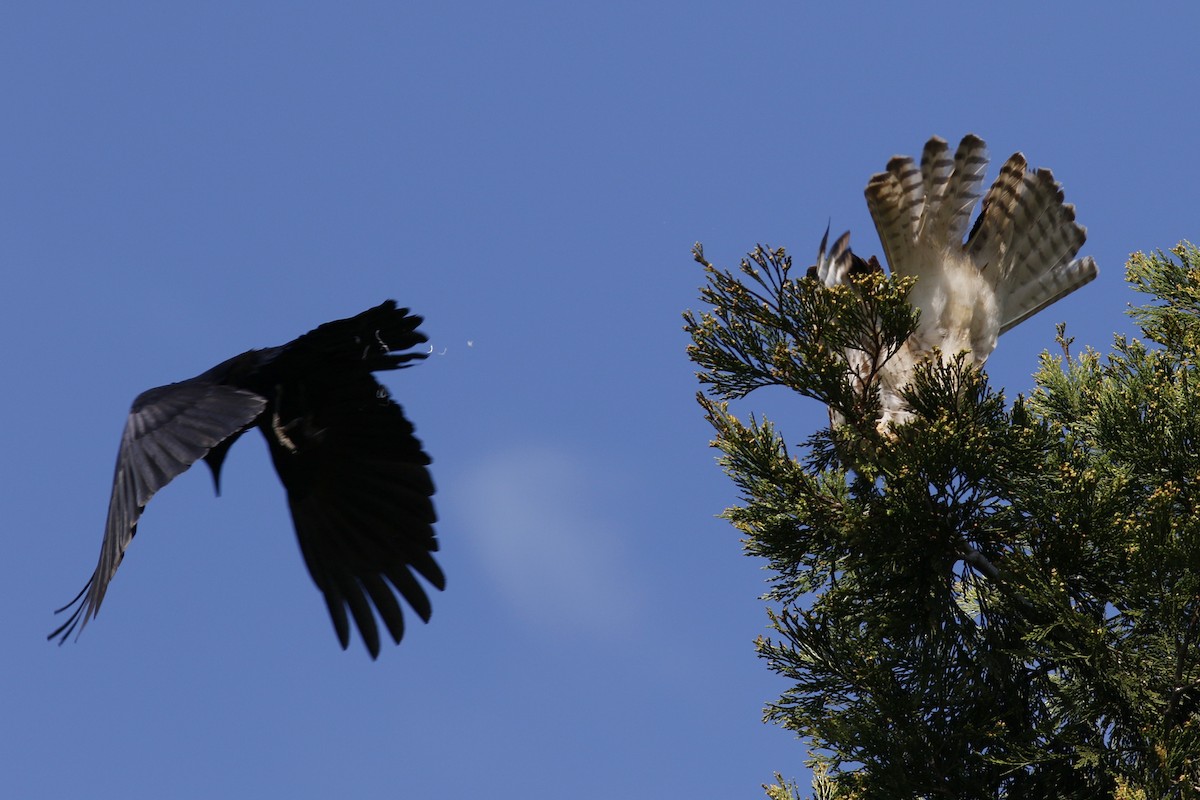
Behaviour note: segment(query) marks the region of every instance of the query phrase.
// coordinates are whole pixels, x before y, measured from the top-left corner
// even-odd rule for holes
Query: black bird
[[[427,340],[416,328],[423,320],[390,300],[351,318],[327,323],[283,346],[245,352],[191,379],[145,391],[135,399],[122,436],[99,563],[90,580],[72,602],[55,613],[75,607],[69,618],[48,637],[62,642],[97,614],[109,583],[137,529],[139,517],[154,493],[202,458],[210,468],[219,494],[221,465],[234,440],[255,425],[266,438],[275,468],[284,486],[300,547],[311,576],[324,596],[342,649],[349,645],[347,606],[373,659],[379,655],[380,641],[372,603],[396,643],[402,639],[404,622],[396,591],[425,622],[432,612],[428,596],[413,571],[441,591],[445,577],[431,555],[439,547],[434,532],[433,484],[427,468],[430,461],[401,410],[371,373],[408,367],[427,353],[402,352]]]

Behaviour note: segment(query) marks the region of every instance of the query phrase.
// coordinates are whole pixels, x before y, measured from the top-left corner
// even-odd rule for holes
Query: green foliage
[[[684,316],[705,396],[698,399],[715,431],[722,465],[741,491],[742,503],[724,514],[744,534],[747,553],[767,559],[772,577],[767,597],[774,636],[759,639],[758,654],[791,685],[766,711],[766,717],[807,740],[816,798],[1200,798],[1200,404],[1196,366],[1200,332],[1200,250],[1183,243],[1169,254],[1134,255],[1128,265],[1129,281],[1152,302],[1131,312],[1149,343],[1118,337],[1108,358],[1090,350],[1073,357],[1060,330],[1061,356],[1043,355],[1031,396],[1010,403],[960,357],[920,366],[907,396],[916,419],[882,435],[874,425],[879,406],[870,385],[853,387],[848,350],[881,366],[913,329],[917,318],[904,300],[911,284],[873,275],[833,290],[792,272],[786,253],[758,248],[735,275],[716,269],[695,252],[709,279],[701,297],[712,310]],[[771,384],[830,405],[840,423],[816,432],[795,449],[769,420],[734,416],[728,403]],[[799,797],[779,776],[768,796]]]
[[[709,284],[701,290],[701,299],[712,307],[697,318],[689,311],[683,315],[695,342],[688,350],[689,357],[702,368],[697,377],[715,397],[739,398],[765,386],[783,386],[824,403],[857,426],[877,415],[878,400],[852,387],[846,350],[869,353],[877,367],[893,355],[916,328],[917,316],[905,300],[914,280],[906,278],[891,280],[876,272],[856,279],[854,288],[841,286],[818,291],[816,280],[791,275],[791,260],[782,249],[758,248],[740,263],[740,276],[718,269],[705,260],[700,245],[695,246],[694,258],[703,265]]]

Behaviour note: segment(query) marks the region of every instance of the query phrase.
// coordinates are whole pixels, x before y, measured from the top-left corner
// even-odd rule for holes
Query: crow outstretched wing
[[[371,654],[377,656],[381,642],[370,606],[374,605],[395,643],[400,641],[404,631],[403,615],[389,583],[425,622],[431,614],[430,601],[409,567],[438,589],[444,589],[444,576],[430,554],[438,548],[433,528],[436,517],[431,499],[434,487],[426,467],[429,462],[402,411],[368,373],[354,380],[329,388],[319,400],[310,431],[285,433],[286,439],[268,437],[272,457],[285,488],[300,547],[313,580],[324,595],[340,643],[344,649],[349,641],[347,606]]]
[[[137,530],[138,521],[146,505],[154,494],[219,445],[236,436],[255,421],[267,403],[267,399],[252,392],[230,386],[207,383],[198,378],[148,390],[135,399],[121,437],[99,563],[91,578],[72,602],[58,611],[76,607],[66,621],[49,636],[65,640],[77,627],[80,632],[98,611],[108,586]]]

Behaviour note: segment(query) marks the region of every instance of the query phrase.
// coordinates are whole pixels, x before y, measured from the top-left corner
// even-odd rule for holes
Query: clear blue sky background
[[[680,321],[702,278],[688,251],[700,239],[711,259],[728,266],[758,242],[786,246],[807,264],[826,225],[851,230],[859,253],[879,252],[861,190],[894,152],[918,154],[929,135],[985,137],[997,163],[1017,149],[1064,181],[1102,270],[1099,281],[1005,337],[989,364],[995,383],[1020,392],[1061,319],[1080,340],[1106,350],[1113,330],[1129,331],[1121,266],[1130,251],[1168,246],[1197,233],[1197,13],[1143,4],[1135,15],[1088,3],[942,4],[615,2],[599,3],[127,3],[9,3],[0,14],[0,337],[5,344],[3,482],[7,577],[0,583],[0,794],[6,797],[485,797],[757,797],[774,770],[803,778],[804,744],[760,722],[761,706],[787,686],[756,661],[751,642],[766,629],[761,565],[741,555],[737,534],[714,516],[736,499],[708,449]],[[385,378],[434,456],[447,591],[434,598],[434,617],[373,663],[358,640],[343,653],[298,554],[281,490],[257,435],[233,448],[219,500],[205,471],[190,471],[155,498],[99,616],[78,642],[57,648],[43,639],[96,562],[119,431],[138,391],[192,375],[250,347],[273,345],[391,297],[423,314],[437,354],[415,369]],[[824,410],[805,400],[765,398],[793,442],[824,421]]]

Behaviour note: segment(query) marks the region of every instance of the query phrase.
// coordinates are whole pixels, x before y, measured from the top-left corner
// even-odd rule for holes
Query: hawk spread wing
[[[883,425],[908,421],[910,414],[901,396],[917,364],[937,349],[948,358],[964,352],[971,363],[981,367],[995,348],[998,336],[1097,277],[1097,268],[1091,257],[1074,260],[1086,237],[1086,230],[1075,222],[1074,206],[1064,203],[1062,189],[1048,169],[1031,169],[1020,152],[1009,158],[983,199],[980,213],[968,235],[968,223],[981,194],[988,158],[984,141],[968,134],[951,157],[946,140],[933,136],[925,146],[919,165],[909,156],[892,157],[885,171],[872,177],[865,188],[867,203],[892,273],[918,278],[909,299],[921,312],[919,327],[902,349],[878,371]],[[861,260],[850,252],[847,233],[826,253],[823,239],[814,276],[827,286],[846,283]],[[847,354],[852,379],[862,383],[862,355]]]

